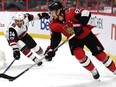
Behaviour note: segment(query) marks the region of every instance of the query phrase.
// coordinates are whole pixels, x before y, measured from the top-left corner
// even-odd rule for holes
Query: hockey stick
[[[32,65],[19,74],[18,75],[13,77],[14,76],[10,76],[5,74],[0,74],[0,77],[7,79],[10,81],[13,81],[23,74],[36,65],[38,64],[36,63]],[[64,44],[76,35],[73,35],[71,36],[63,42],[57,46],[54,50],[55,51]],[[40,61],[44,59],[46,55],[44,55],[40,60]]]
[[[2,74],[4,74],[11,66],[15,61],[15,58],[11,63]],[[1,77],[1,76],[0,75],[0,77]]]

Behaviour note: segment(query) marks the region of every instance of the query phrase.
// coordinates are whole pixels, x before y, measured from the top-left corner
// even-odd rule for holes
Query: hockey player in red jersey
[[[31,49],[36,53],[39,55],[41,55],[43,53],[43,49],[39,46],[37,46],[37,44],[31,36],[27,33],[28,29],[28,25],[30,21],[34,20],[38,20],[43,18],[48,19],[49,17],[48,13],[40,13],[35,15],[29,14],[24,14],[21,12],[17,12],[15,16],[14,17],[14,18],[10,23],[5,33],[5,36],[10,46],[12,47],[13,51],[13,55],[16,60],[19,60],[20,56],[20,51],[26,56],[31,59],[35,62],[39,64],[37,65],[41,65],[42,64],[42,60],[41,62],[32,52]]]
[[[88,22],[91,16],[91,13],[87,10],[83,9],[79,9],[75,8],[64,9],[61,3],[59,2],[54,2],[49,5],[49,13],[52,15],[53,19],[50,24],[51,35],[51,39],[50,45],[45,52],[46,56],[45,55],[46,60],[51,61],[53,57],[54,57],[56,52],[53,51],[54,48],[58,46],[61,41],[62,36],[60,35],[62,34],[68,38],[73,34],[75,34],[75,36],[70,40],[69,41],[69,45],[71,52],[71,54],[75,56],[76,58],[84,68],[91,72],[94,79],[99,79],[100,76],[99,73],[92,62],[89,57],[87,57],[83,48],[85,46],[91,51],[93,56],[94,56],[105,65],[105,67],[115,74],[116,74],[116,68],[115,64],[111,58],[104,52],[104,48],[100,42],[97,38],[92,32],[91,29],[94,27],[90,25],[89,26]]]

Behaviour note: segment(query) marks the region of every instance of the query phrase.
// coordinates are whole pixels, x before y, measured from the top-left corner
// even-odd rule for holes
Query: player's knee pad
[[[75,57],[80,61],[81,60],[85,57],[85,53],[83,49],[78,47],[79,48],[74,49],[73,54],[74,52]]]

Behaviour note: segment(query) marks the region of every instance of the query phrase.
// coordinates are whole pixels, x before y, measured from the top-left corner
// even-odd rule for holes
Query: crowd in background
[[[0,0],[0,10],[2,10],[2,3],[3,5],[2,1],[4,1],[4,10],[48,10],[48,4],[54,1],[61,1],[66,8],[73,7],[77,7],[77,5],[80,5],[81,8],[85,8],[89,10],[95,10],[100,9],[98,10],[102,11],[109,7],[111,9],[110,7],[113,7],[113,9],[116,9],[116,0]],[[111,2],[112,1],[114,2]]]

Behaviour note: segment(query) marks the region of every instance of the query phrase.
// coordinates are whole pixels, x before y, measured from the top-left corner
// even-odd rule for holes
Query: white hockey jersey
[[[6,33],[5,31],[5,36],[7,39],[8,41],[9,39],[9,34],[12,35],[15,33],[9,32],[9,28],[13,28],[16,32],[19,39],[23,37],[24,35],[25,37],[26,32],[27,34],[29,23],[29,19],[30,21],[39,19],[40,18],[36,15],[30,15],[33,16],[30,20],[27,15],[26,18],[25,16],[24,22],[22,26],[20,28],[16,25],[14,20],[11,21],[7,28]]]
[[[25,15],[25,17],[23,25],[20,27],[17,26],[15,22],[15,20],[12,20],[8,26],[6,32],[5,31],[5,36],[8,41],[9,44],[13,49],[18,48],[17,45],[17,41],[21,39],[21,38],[25,36],[28,30],[29,22],[35,20],[39,20],[39,19],[38,15],[33,15],[27,14],[29,15]]]

